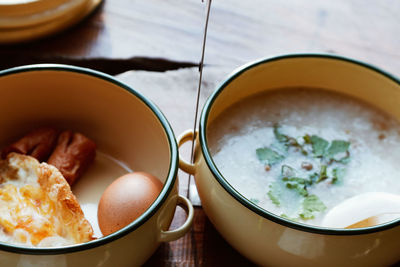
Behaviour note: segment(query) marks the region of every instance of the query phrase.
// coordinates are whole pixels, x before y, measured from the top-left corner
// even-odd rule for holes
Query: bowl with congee
[[[177,172],[178,168],[178,148],[173,132],[167,120],[156,106],[135,90],[110,76],[93,70],[64,65],[45,64],[17,67],[0,72],[0,146],[1,150],[0,169],[0,261],[3,266],[140,266],[148,259],[161,243],[179,239],[189,230],[193,217],[193,209],[189,200],[178,194]],[[185,221],[174,230],[169,229],[177,205],[182,206],[188,215]]]
[[[400,256],[397,241],[400,236],[400,174],[397,167],[400,156],[400,81],[393,76],[368,64],[339,56],[312,54],[296,54],[264,59],[246,65],[234,71],[214,92],[203,107],[196,141],[194,163],[189,163],[181,157],[179,166],[187,172],[194,175],[200,198],[205,212],[218,231],[238,251],[257,264],[272,266],[387,266],[399,262]],[[190,130],[183,133],[178,140],[179,146],[196,135]]]

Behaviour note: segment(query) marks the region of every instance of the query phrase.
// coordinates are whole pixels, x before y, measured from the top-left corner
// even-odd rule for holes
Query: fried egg
[[[4,242],[31,247],[54,247],[82,243],[94,239],[91,225],[85,218],[80,206],[70,187],[58,169],[46,163],[39,163],[34,157],[14,153],[10,153],[5,160],[0,160],[0,242]]]

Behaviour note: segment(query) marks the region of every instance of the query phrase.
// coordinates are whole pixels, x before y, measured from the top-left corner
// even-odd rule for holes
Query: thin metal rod
[[[202,47],[201,57],[199,65],[199,79],[197,92],[196,105],[193,130],[194,133],[192,141],[191,150],[191,163],[193,163],[194,159],[194,146],[196,138],[196,132],[198,116],[200,96],[203,72],[204,61],[206,42],[207,33],[208,27],[208,23],[210,14],[211,4],[212,0],[208,0],[206,10],[205,26],[204,29]],[[191,181],[191,176],[193,175],[189,175],[188,182],[188,186],[187,197],[189,198],[190,185]]]

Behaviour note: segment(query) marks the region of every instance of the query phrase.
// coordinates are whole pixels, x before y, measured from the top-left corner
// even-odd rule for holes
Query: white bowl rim
[[[223,90],[227,86],[239,76],[250,69],[259,65],[266,64],[276,61],[287,60],[298,58],[302,58],[306,59],[315,58],[330,60],[336,60],[363,67],[373,71],[393,81],[398,84],[400,89],[400,80],[394,76],[372,65],[353,59],[337,55],[317,53],[301,53],[297,54],[287,54],[259,59],[244,65],[236,69],[228,75],[226,79],[220,84],[207,100],[202,110],[199,126],[199,135],[200,145],[205,161],[217,182],[224,188],[224,190],[246,208],[266,219],[285,226],[298,230],[317,234],[332,235],[355,235],[366,234],[386,230],[400,225],[400,218],[390,222],[370,227],[349,229],[329,228],[310,225],[289,220],[274,214],[260,207],[252,202],[241,194],[233,187],[226,180],[218,169],[212,158],[208,145],[206,131],[206,127],[210,110],[217,97]]]
[[[0,71],[0,78],[11,75],[29,72],[44,71],[53,71],[70,72],[89,76],[100,79],[106,82],[114,84],[130,93],[135,97],[142,101],[156,116],[163,128],[167,136],[168,140],[171,157],[168,174],[160,194],[148,209],[132,223],[118,231],[106,236],[84,243],[60,247],[25,247],[3,242],[0,242],[0,250],[21,254],[40,255],[49,255],[62,254],[76,252],[94,248],[103,245],[107,244],[128,234],[137,229],[152,217],[160,208],[167,199],[174,185],[177,178],[178,166],[178,148],[175,136],[171,126],[165,116],[157,106],[131,87],[126,84],[107,74],[94,70],[70,65],[58,64],[34,64],[16,67]]]

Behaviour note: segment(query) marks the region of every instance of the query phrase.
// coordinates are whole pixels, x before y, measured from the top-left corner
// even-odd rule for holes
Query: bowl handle
[[[180,206],[186,211],[187,215],[186,221],[179,227],[176,229],[167,231],[161,230],[159,238],[159,241],[163,242],[167,242],[176,240],[180,238],[186,234],[189,230],[193,221],[194,211],[193,207],[191,203],[186,197],[179,195],[177,195],[177,201],[176,205]]]
[[[194,175],[195,172],[195,168],[194,164],[192,164],[186,161],[179,155],[179,168],[185,172],[189,174]],[[188,141],[192,141],[193,139],[194,134],[193,130],[190,129],[185,131],[178,137],[178,147],[179,147]]]

